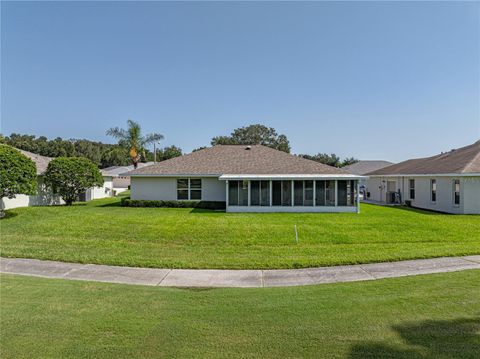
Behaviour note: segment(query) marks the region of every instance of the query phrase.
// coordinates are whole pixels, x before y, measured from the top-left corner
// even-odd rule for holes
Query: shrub
[[[226,203],[221,201],[187,201],[165,200],[133,200],[127,197],[121,199],[121,205],[125,207],[157,207],[180,208],[194,208],[214,210],[224,210],[226,207]]]
[[[0,145],[0,194],[1,198],[5,197],[10,198],[15,198],[15,195],[20,194],[32,195],[36,193],[37,189],[37,176],[35,163],[15,148],[5,145]]]
[[[71,205],[80,195],[90,188],[103,185],[103,178],[99,170],[95,164],[86,158],[74,157],[58,157],[50,162],[45,173],[45,182],[46,186],[52,189],[53,193],[60,195],[67,205]]]

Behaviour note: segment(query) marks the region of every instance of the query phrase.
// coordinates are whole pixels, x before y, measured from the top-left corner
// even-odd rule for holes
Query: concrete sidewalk
[[[71,263],[14,258],[0,258],[0,272],[3,273],[54,278],[156,286],[169,287],[259,287],[296,286],[329,283],[360,281],[424,274],[449,272],[473,269],[480,269],[480,255],[460,257],[451,257],[393,262],[300,269],[270,270],[200,270],[178,269],[157,269]]]

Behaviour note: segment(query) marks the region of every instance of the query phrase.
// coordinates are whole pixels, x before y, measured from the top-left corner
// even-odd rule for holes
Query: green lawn
[[[240,214],[188,209],[144,208],[121,208],[117,197],[74,206],[40,207],[20,208],[8,211],[8,217],[0,221],[1,237],[0,249],[3,256],[47,259],[64,261],[150,267],[189,268],[287,268],[345,264],[473,254],[480,254],[480,216],[445,215],[399,208],[389,208],[363,204],[360,213],[328,214],[300,214],[288,213]],[[294,228],[296,223],[299,234],[299,244],[295,243]]]
[[[0,323],[1,337],[0,358],[188,358],[207,357],[240,358],[253,357],[276,358],[310,357],[323,358],[463,358],[478,358],[480,351],[480,270],[471,270],[462,272],[390,279],[377,281],[283,288],[186,290],[73,281],[3,275],[1,282]]]

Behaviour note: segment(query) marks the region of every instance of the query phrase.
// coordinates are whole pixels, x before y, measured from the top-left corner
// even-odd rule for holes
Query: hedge
[[[125,207],[157,207],[180,208],[194,208],[214,210],[225,210],[226,206],[226,203],[221,201],[187,201],[165,200],[133,200],[129,198],[121,198],[121,205]]]

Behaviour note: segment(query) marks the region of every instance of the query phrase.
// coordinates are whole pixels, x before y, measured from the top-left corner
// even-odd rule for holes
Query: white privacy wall
[[[36,206],[55,205],[64,204],[64,201],[57,195],[52,194],[50,190],[46,189],[43,184],[42,177],[38,177],[38,191],[36,195],[16,195],[14,199],[2,198],[0,204],[2,209],[9,209],[21,207]]]
[[[131,177],[131,199],[136,200],[177,200],[177,178],[171,177]],[[202,200],[207,201],[225,201],[226,199],[225,181],[220,181],[214,177],[189,177],[192,178],[202,178]]]

